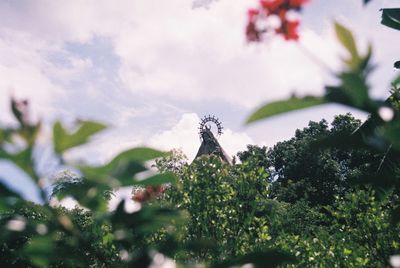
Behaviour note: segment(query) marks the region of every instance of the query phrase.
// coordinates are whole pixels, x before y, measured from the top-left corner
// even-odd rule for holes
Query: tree
[[[185,209],[188,213],[188,221],[184,228],[183,241],[190,241],[203,240],[212,242],[214,247],[201,251],[196,254],[184,255],[184,258],[195,259],[203,258],[213,261],[224,261],[244,255],[249,252],[259,252],[266,249],[267,241],[271,239],[269,232],[269,219],[265,216],[271,209],[269,203],[275,203],[267,198],[268,186],[267,173],[263,168],[255,167],[249,162],[245,162],[235,165],[230,165],[221,161],[217,156],[203,156],[193,161],[190,165],[186,164],[182,170],[177,187],[167,189],[164,202],[169,202],[173,206]]]
[[[348,134],[354,132],[362,123],[350,115],[351,114],[336,116],[330,127],[325,120],[318,122],[310,122],[308,126],[302,130],[297,130],[294,137],[288,141],[280,142],[267,151],[265,147],[248,146],[248,150],[237,154],[240,159],[252,162],[270,172],[269,180],[271,184],[271,190],[270,197],[286,202],[292,203],[302,200],[309,202],[312,206],[332,204],[337,196],[343,196],[347,193],[354,190],[353,182],[362,174],[373,172],[377,170],[380,162],[381,156],[369,151],[360,149],[350,149],[339,147],[330,147],[322,148],[315,145],[320,141],[339,134]]]

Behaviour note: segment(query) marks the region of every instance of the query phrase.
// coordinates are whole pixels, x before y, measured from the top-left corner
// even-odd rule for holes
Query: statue
[[[222,148],[216,138],[223,134],[222,133],[223,128],[221,122],[214,116],[210,116],[206,116],[201,120],[199,130],[199,135],[202,142],[197,154],[195,158],[197,158],[203,155],[215,155],[221,158],[221,160],[227,163],[232,164],[232,160],[231,159]],[[213,134],[213,124],[215,129]]]

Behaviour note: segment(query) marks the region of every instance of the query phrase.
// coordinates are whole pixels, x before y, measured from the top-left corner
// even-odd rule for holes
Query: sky
[[[120,151],[136,146],[144,145],[166,150],[179,147],[192,160],[200,145],[197,129],[201,117],[209,114],[217,116],[222,122],[225,130],[219,141],[227,153],[233,156],[249,144],[273,146],[276,142],[291,138],[296,129],[305,127],[310,120],[318,121],[324,118],[331,121],[336,114],[351,112],[358,118],[365,119],[366,114],[338,105],[328,105],[275,117],[249,126],[244,124],[247,117],[262,104],[287,97],[293,93],[297,95],[322,94],[324,85],[335,82],[332,72],[341,70],[340,57],[346,56],[335,38],[332,26],[334,21],[341,22],[353,31],[362,51],[371,42],[373,46],[373,61],[378,65],[370,80],[372,96],[383,98],[387,96],[390,82],[396,75],[393,65],[399,56],[393,44],[400,44],[400,33],[380,25],[380,7],[393,7],[398,0],[374,1],[364,8],[361,0],[313,0],[303,10],[300,42],[286,42],[279,37],[273,37],[260,44],[247,44],[244,33],[247,9],[258,5],[256,0],[82,0],[57,1],[49,0],[1,0],[0,8],[0,123],[13,124],[9,109],[10,96],[29,99],[33,120],[42,119],[46,126],[42,134],[41,142],[48,145],[50,138],[49,127],[56,118],[71,126],[77,119],[97,120],[107,124],[109,129],[96,136],[90,144],[71,150],[65,156],[71,161],[84,160],[92,164],[103,164]],[[18,170],[10,172],[9,164],[0,163],[0,177],[23,177]],[[15,184],[20,184],[18,180],[13,179]]]

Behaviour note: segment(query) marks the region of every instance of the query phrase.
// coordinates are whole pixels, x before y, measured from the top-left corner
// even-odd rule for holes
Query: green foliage
[[[382,19],[381,23],[386,26],[397,30],[400,30],[400,8],[386,8],[382,9]]]
[[[178,256],[186,261],[191,260],[206,259],[212,262],[217,262],[216,267],[226,267],[236,262],[240,264],[251,263],[256,265],[270,263],[270,267],[275,267],[276,264],[293,260],[285,254],[267,249],[267,243],[271,238],[269,234],[269,222],[266,213],[271,210],[267,196],[268,180],[268,173],[262,168],[256,167],[252,162],[245,162],[233,166],[223,162],[216,156],[198,158],[188,165],[181,166],[178,186],[170,188],[166,193],[164,202],[168,202],[173,206],[186,209],[189,217],[187,224],[185,224],[182,236],[182,242],[189,241],[199,241],[204,240],[213,242],[214,247],[207,249]],[[172,167],[168,161],[162,161],[158,163],[166,163]],[[247,255],[250,251],[256,253]]]
[[[360,121],[348,114],[335,117],[330,128],[325,120],[318,122],[310,122],[308,126],[302,130],[297,130],[295,136],[290,140],[278,143],[268,151],[264,148],[249,146],[247,151],[241,152],[237,155],[241,161],[250,161],[259,167],[270,171],[269,179],[271,183],[269,196],[285,202],[294,203],[303,200],[309,202],[311,206],[333,204],[336,195],[341,196],[354,189],[351,182],[366,173],[375,172],[378,168],[382,156],[362,149],[348,149],[342,145],[320,148],[315,144],[321,140],[340,135],[353,133],[360,125]]]
[[[27,202],[4,184],[0,183],[0,266],[5,267],[15,266],[28,267],[99,267],[122,266],[149,267],[155,252],[167,249],[139,242],[140,239],[162,228],[169,228],[181,217],[179,212],[154,206],[143,206],[139,211],[131,212],[125,209],[125,201],[121,201],[116,211],[112,212],[107,211],[107,193],[120,186],[149,185],[167,183],[174,185],[175,177],[170,174],[157,174],[139,181],[135,176],[139,172],[146,171],[145,162],[167,154],[148,148],[135,148],[119,154],[106,165],[96,167],[83,165],[78,166],[68,165],[80,171],[83,176],[77,176],[65,173],[61,175],[55,186],[53,196],[55,198],[73,197],[82,208],[77,208],[71,211],[49,205],[47,195],[41,177],[36,169],[34,151],[40,131],[40,123],[29,122],[28,102],[12,100],[12,110],[19,124],[17,127],[0,129],[0,159],[10,161],[18,166],[30,176],[41,193],[43,205],[35,205]],[[53,128],[54,148],[59,160],[64,151],[87,142],[90,136],[104,129],[104,125],[90,121],[80,123],[76,131],[70,133],[57,121]],[[174,252],[176,247],[169,245],[168,252]],[[17,139],[24,141],[22,145],[14,143]]]
[[[269,103],[261,107],[257,110],[247,119],[246,123],[251,123],[258,120],[281,114],[286,112],[298,110],[320,105],[325,103],[324,99],[311,96],[305,96],[307,97],[300,98],[296,97],[292,97],[288,100],[280,101]]]
[[[89,121],[80,121],[78,128],[74,133],[70,133],[62,126],[61,122],[56,122],[53,127],[53,136],[54,146],[55,152],[60,154],[69,149],[86,143],[88,142],[89,137],[101,131],[107,127],[100,123]]]
[[[118,252],[113,244],[102,238],[112,234],[109,226],[101,224],[94,219],[92,213],[78,208],[70,210],[60,207],[52,208],[21,201],[18,205],[6,213],[2,214],[1,224],[10,227],[9,221],[14,219],[18,215],[18,219],[26,224],[25,230],[12,232],[8,231],[3,233],[2,240],[8,240],[8,242],[3,244],[1,248],[3,265],[28,266],[76,267],[89,266],[106,267],[121,262]],[[69,233],[71,230],[60,228],[59,224],[69,225],[70,224],[74,226],[74,231],[80,233],[80,241],[78,241]],[[53,221],[54,216],[58,218],[58,222]],[[12,240],[21,241],[18,243],[11,243]]]
[[[398,195],[400,189],[399,180],[400,153],[399,138],[400,134],[399,111],[398,79],[393,82],[393,88],[388,100],[373,99],[369,94],[368,76],[373,68],[370,62],[372,51],[371,46],[363,56],[359,52],[352,32],[336,22],[335,27],[337,37],[350,56],[343,60],[344,67],[342,72],[335,74],[339,81],[338,85],[326,87],[325,95],[314,97],[324,99],[328,102],[339,103],[368,112],[370,116],[366,122],[352,131],[336,131],[327,134],[323,126],[313,127],[314,131],[303,136],[318,134],[314,139],[313,146],[309,146],[309,141],[296,138],[273,147],[273,166],[276,173],[273,177],[276,181],[271,188],[271,196],[276,196],[280,199],[291,197],[293,205],[289,205],[288,211],[298,205],[298,201],[306,190],[305,200],[310,201],[309,196],[320,192],[319,201],[311,208],[318,219],[323,215],[321,222],[315,221],[311,222],[314,230],[301,233],[286,227],[284,233],[275,233],[272,240],[275,244],[297,256],[299,262],[294,267],[389,267],[389,257],[399,252],[399,225],[400,213]],[[399,9],[382,9],[382,24],[399,30]],[[350,191],[338,191],[341,182],[348,182],[352,178],[356,178],[357,182],[371,185],[373,190],[369,190],[368,186],[360,186]],[[276,182],[279,190],[285,190],[280,198],[274,193]],[[321,182],[301,179],[301,178],[317,176]],[[311,210],[308,206],[296,207],[297,212]],[[319,153],[328,150],[332,155],[326,158]],[[326,197],[332,199],[322,207],[315,205],[323,203]],[[295,169],[290,173],[291,168],[300,166],[304,167]],[[302,149],[307,147],[311,154],[306,152]],[[315,153],[321,159],[313,159]],[[281,215],[291,215],[287,212],[283,211]],[[282,227],[287,219],[282,218]],[[336,180],[336,174],[340,176],[341,180]],[[317,185],[323,186],[316,190]],[[350,189],[346,185],[343,189]],[[279,216],[275,221],[279,222]]]
[[[268,184],[265,170],[248,163],[237,166],[230,166],[221,162],[218,158],[200,160],[195,164],[187,167],[182,156],[162,152],[148,148],[134,148],[121,153],[104,165],[90,166],[81,163],[78,167],[62,161],[62,152],[85,143],[89,137],[105,127],[101,124],[83,121],[75,132],[69,133],[60,122],[55,122],[53,146],[60,162],[75,170],[77,174],[67,171],[57,175],[51,198],[63,199],[71,196],[79,205],[73,210],[51,206],[41,178],[35,167],[34,150],[41,125],[29,123],[25,102],[13,101],[13,107],[19,126],[15,128],[1,129],[0,156],[2,160],[8,160],[22,168],[33,180],[41,193],[43,205],[28,203],[4,184],[0,183],[0,267],[149,267],[157,254],[176,258],[186,263],[191,260],[218,265],[219,261],[224,261],[221,265],[228,267],[245,261],[259,265],[268,261],[274,267],[280,263],[293,260],[286,253],[270,249],[266,251],[264,242],[269,240],[267,218],[263,217],[265,200],[264,191]],[[139,210],[132,212],[127,207],[129,201],[121,201],[114,212],[107,211],[108,201],[113,190],[120,186],[152,187],[162,185],[171,189],[183,190],[168,193],[164,202],[142,203]],[[138,174],[147,171],[147,162],[161,157],[155,165],[165,166],[162,173],[151,175],[144,179],[138,179]],[[187,225],[183,213],[175,207],[185,208],[191,213]],[[16,136],[25,140],[25,148],[18,147],[14,142]],[[184,175],[178,183],[174,174],[168,170]],[[218,248],[207,241],[217,242]]]
[[[387,267],[390,256],[398,252],[400,244],[399,227],[391,225],[389,220],[390,216],[390,211],[387,207],[391,205],[389,199],[378,201],[375,196],[374,191],[359,191],[355,193],[350,193],[341,198],[337,198],[336,203],[331,207],[325,207],[328,213],[325,217],[329,220],[329,224],[314,226],[315,230],[311,233],[305,234],[298,234],[288,233],[278,236],[276,244],[289,251],[297,257],[299,262],[295,267],[307,267],[311,266],[326,267]],[[391,195],[390,198],[397,198],[397,195]]]

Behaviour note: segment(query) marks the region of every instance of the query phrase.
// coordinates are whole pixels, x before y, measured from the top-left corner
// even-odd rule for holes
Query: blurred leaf
[[[241,266],[249,263],[253,264],[255,268],[259,267],[260,268],[278,267],[278,266],[289,263],[294,263],[295,259],[292,255],[283,251],[277,250],[268,250],[261,252],[257,252],[251,253],[241,257],[233,258],[229,260],[219,263],[213,265],[212,267],[218,268],[222,268],[227,267],[225,268]]]
[[[392,91],[393,89],[396,93],[394,94],[398,95],[396,94],[400,95],[400,75],[398,76],[393,80],[391,84],[392,86]],[[400,98],[400,97],[398,98],[399,100]]]
[[[25,247],[24,249],[24,253],[27,254],[32,262],[39,267],[48,267],[49,262],[51,257],[53,253],[53,242],[50,236],[37,236],[33,238],[32,238]]]
[[[392,211],[391,220],[392,224],[396,224],[400,222],[400,206],[396,206]]]
[[[5,159],[9,160],[20,168],[27,173],[30,177],[36,181],[38,181],[38,176],[35,171],[34,166],[34,164],[32,158],[32,147],[27,147],[26,149],[19,152],[15,154],[10,154],[0,148],[0,159]]]
[[[99,183],[92,180],[83,179],[79,182],[66,183],[63,188],[55,193],[55,196],[61,200],[64,198],[69,196],[73,198],[81,205],[94,211],[106,212],[107,208],[107,197],[106,192],[112,189],[109,187],[107,183]]]
[[[247,119],[246,123],[250,123],[276,115],[287,112],[292,111],[303,109],[319,105],[326,103],[325,102],[324,98],[311,96],[307,96],[302,98],[293,97],[287,100],[269,103],[263,106],[257,110]]]
[[[139,148],[134,148],[123,152],[116,156],[109,164],[109,165],[113,165],[121,161],[127,161],[144,162],[157,158],[162,157],[168,155],[168,153],[163,152],[149,148],[143,147],[137,147]]]
[[[170,184],[174,186],[176,185],[177,180],[176,176],[172,173],[171,172],[167,172],[162,174],[157,174],[155,175],[140,181],[136,181],[135,183],[136,185],[145,186],[155,186],[165,184]]]
[[[336,22],[335,23],[335,30],[337,37],[342,44],[348,51],[352,57],[352,61],[358,61],[360,57],[357,48],[353,35],[349,30],[342,25]]]
[[[0,183],[0,213],[2,213],[4,209],[8,209],[13,202],[12,201],[13,198],[21,199],[21,197],[19,194],[8,188],[7,184],[6,186],[1,180]]]
[[[8,186],[6,186],[1,180],[0,183],[0,198],[9,197],[14,197],[21,198],[20,195],[12,190],[9,189]]]
[[[340,77],[342,81],[343,85],[343,89],[345,90],[345,94],[350,98],[351,103],[347,103],[350,104],[356,107],[364,107],[365,104],[369,101],[368,90],[368,86],[366,85],[366,81],[358,75],[357,75],[353,73],[343,73]]]
[[[394,64],[394,68],[399,69],[400,69],[400,61],[396,61]]]
[[[152,206],[148,205],[143,207],[141,210],[131,213],[128,212],[125,208],[125,203],[130,201],[122,200],[119,204],[117,208],[112,214],[111,219],[112,225],[115,230],[123,229],[125,228],[131,232],[134,232],[138,235],[145,236],[158,230],[163,227],[165,227],[169,224],[172,224],[174,219],[176,219],[180,216],[180,212],[176,210],[167,208],[163,208],[156,206]]]
[[[85,175],[88,179],[98,181],[102,179],[105,181],[105,179],[112,178],[118,179],[122,185],[131,185],[134,183],[133,179],[134,175],[140,172],[147,170],[142,163],[156,158],[168,155],[169,154],[149,148],[141,147],[137,147],[139,148],[134,148],[121,153],[118,155],[107,164],[103,166],[95,167],[80,167],[81,170]]]
[[[29,125],[28,118],[28,101],[26,100],[17,100],[13,98],[11,98],[11,109],[13,114],[19,123],[20,123],[21,127],[25,127]]]
[[[400,8],[384,8],[386,9],[382,9],[382,18],[381,23],[386,26],[397,30],[400,30]]]
[[[364,5],[368,4],[371,0],[363,0]]]
[[[378,133],[390,144],[398,151],[400,151],[400,138],[399,140],[400,134],[400,123],[399,121],[395,121],[395,122],[387,124],[386,124],[384,128],[382,128],[378,129]]]
[[[60,154],[66,150],[86,143],[91,136],[97,133],[106,128],[106,126],[100,123],[91,121],[81,121],[78,129],[74,133],[70,133],[64,128],[60,122],[56,122],[53,127],[53,139],[55,151]]]
[[[0,145],[5,142],[9,142],[11,139],[11,137],[14,131],[11,129],[3,128],[1,129],[0,130]]]

